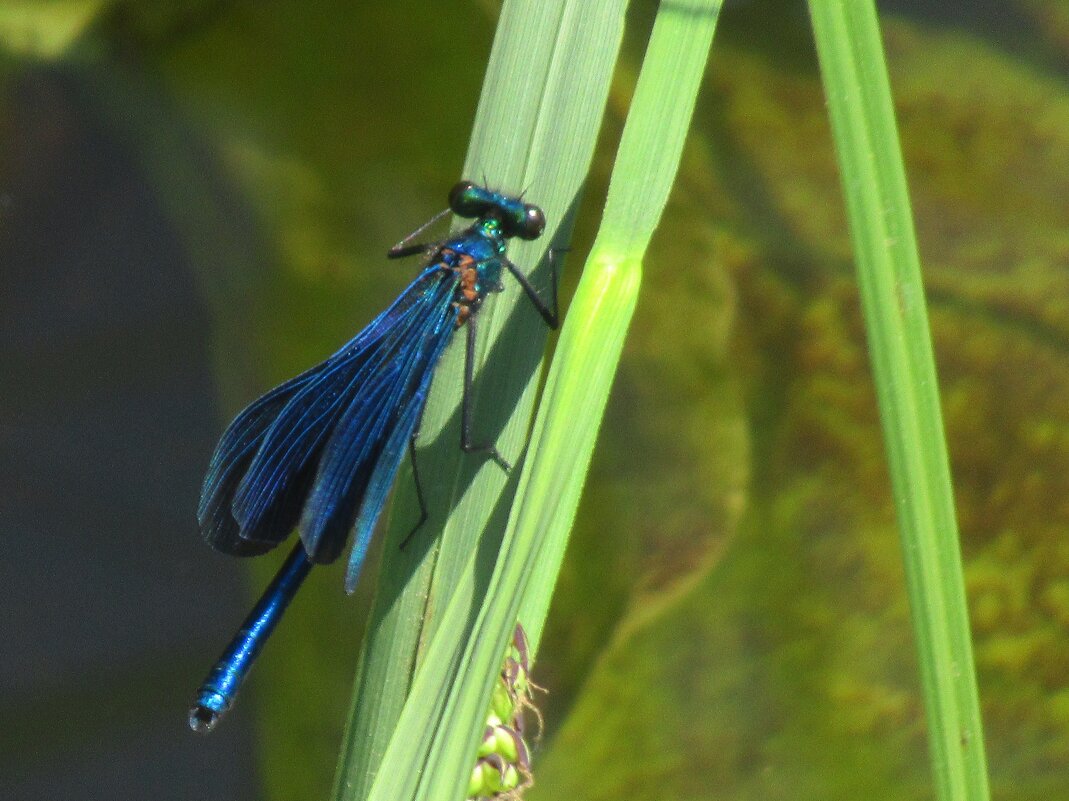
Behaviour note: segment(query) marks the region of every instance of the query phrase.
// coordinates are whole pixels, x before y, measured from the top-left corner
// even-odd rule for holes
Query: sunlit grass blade
[[[659,8],[617,154],[601,224],[554,356],[532,438],[530,459],[512,518],[516,539],[541,538],[537,566],[526,585],[518,618],[526,629],[533,650],[537,648],[600,423],[641,282],[644,255],[674,184],[722,1],[704,0],[685,4],[664,3]]]
[[[458,431],[464,348],[453,346],[440,364],[422,423],[419,457],[431,518],[404,552],[397,547],[419,515],[410,478],[400,477],[377,596],[340,762],[334,797],[341,799],[458,798],[471,770],[475,747],[464,737],[449,738],[437,727],[440,708],[447,700],[485,718],[485,698],[452,689],[454,663],[440,654],[456,652],[468,638],[472,620],[487,586],[519,471],[506,475],[497,464],[460,453]],[[598,134],[623,30],[624,0],[607,2],[512,0],[502,10],[463,177],[512,192],[526,190],[526,196],[544,209],[549,225],[542,239],[510,249],[509,257],[526,271],[540,265],[531,279],[538,289],[548,289],[547,251],[565,245]],[[495,442],[506,458],[515,462],[522,456],[546,339],[544,322],[525,308],[515,308],[521,295],[511,281],[504,293],[494,298],[480,315],[476,413],[479,438]],[[413,672],[418,661],[426,662],[418,688],[405,706]],[[436,649],[423,660],[423,647],[435,635]],[[492,660],[500,662],[501,647]]]
[[[989,790],[955,512],[924,293],[904,171],[875,7],[871,0],[810,0],[810,8],[840,166],[857,264],[861,296],[896,505],[925,700],[931,756],[938,796],[945,801],[987,801]]]

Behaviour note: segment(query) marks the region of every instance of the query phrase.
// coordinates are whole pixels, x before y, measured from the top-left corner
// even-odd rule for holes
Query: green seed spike
[[[494,687],[484,736],[477,752],[477,758],[469,782],[467,794],[469,801],[481,799],[512,801],[521,797],[523,790],[533,784],[528,747],[522,736],[524,725],[523,712],[530,708],[538,717],[540,731],[542,718],[530,697],[531,688],[542,689],[529,680],[529,650],[525,633],[521,625],[517,624],[512,641],[504,657],[502,670]]]

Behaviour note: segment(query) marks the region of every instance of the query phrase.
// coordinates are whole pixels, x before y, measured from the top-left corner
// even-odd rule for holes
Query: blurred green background
[[[0,6],[0,520],[7,555],[0,569],[6,609],[0,670],[0,797],[24,799],[312,799],[328,794],[374,570],[350,599],[334,567],[311,580],[264,656],[234,716],[207,740],[184,729],[187,698],[278,560],[241,563],[214,554],[199,541],[193,518],[201,471],[226,417],[265,388],[319,360],[363,325],[403,287],[416,265],[386,262],[384,250],[439,209],[461,166],[497,12],[492,2],[8,2]],[[549,692],[530,799],[931,799],[927,750],[897,538],[832,146],[804,3],[738,1],[724,9],[679,182],[647,260],[644,287],[534,676]],[[962,533],[993,793],[1006,801],[1069,797],[1069,277],[1069,8],[1056,0],[934,4],[902,0],[880,4],[928,291]],[[614,147],[656,5],[637,0],[565,281],[565,298],[596,225]]]

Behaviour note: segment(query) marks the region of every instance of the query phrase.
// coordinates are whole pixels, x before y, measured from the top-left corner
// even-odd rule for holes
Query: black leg
[[[551,248],[548,252],[550,266],[551,278],[552,310],[545,302],[530,282],[526,275],[513,263],[506,259],[504,263],[520,285],[532,303],[550,328],[555,329],[559,326],[559,313],[557,293],[557,273],[553,255],[558,251],[563,252],[564,249],[555,249]]]
[[[484,453],[494,460],[507,472],[511,470],[511,464],[504,459],[493,444],[475,445],[471,440],[472,404],[471,402],[476,338],[476,316],[472,315],[466,322],[467,331],[464,382],[462,402],[461,437],[461,448],[466,453]]]
[[[422,418],[422,410],[420,411],[420,419],[409,441],[409,451],[417,499],[421,510],[419,519],[398,547],[403,551],[413,537],[428,519],[428,510],[418,469],[415,444],[418,437]]]
[[[429,248],[429,243],[413,243],[414,239],[421,235],[424,231],[450,213],[450,209],[445,209],[430,219],[391,248],[387,253],[387,257],[393,259],[401,258],[424,252]]]

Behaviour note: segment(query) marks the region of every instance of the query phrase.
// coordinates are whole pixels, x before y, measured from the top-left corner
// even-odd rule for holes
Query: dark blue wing
[[[420,391],[411,397],[403,410],[398,423],[385,445],[367,485],[359,514],[353,526],[353,541],[346,573],[345,588],[348,593],[352,593],[356,586],[375,525],[380,515],[413,431],[418,422],[430,383],[429,379]]]
[[[347,428],[362,441],[355,472],[371,477],[375,461],[399,419],[400,397],[413,382],[411,369],[433,372],[434,363],[411,357],[430,348],[440,355],[441,349],[420,339],[442,331],[443,349],[451,333],[451,321],[443,327],[427,321],[450,321],[456,315],[451,305],[455,282],[452,272],[429,266],[377,319],[326,361],[264,395],[239,414],[221,438],[206,476],[198,515],[204,535],[219,550],[239,555],[261,554],[286,538],[296,524],[316,479],[321,455],[340,421],[366,417],[368,424]],[[307,550],[315,561],[330,561],[339,554],[345,539],[334,536]],[[334,532],[335,516],[346,513],[347,504],[340,500],[335,511],[327,516]],[[362,491],[358,480],[349,482],[349,491]],[[348,503],[349,514],[353,514],[358,497]]]
[[[390,473],[385,482],[391,485],[400,461],[387,464],[388,447],[395,439],[407,443],[414,428],[434,370],[454,331],[456,312],[451,304],[452,288],[448,297],[437,303],[426,303],[415,331],[406,331],[378,350],[379,364],[367,391],[348,407],[332,432],[319,460],[317,474],[305,505],[300,525],[301,536],[309,553],[338,553],[348,536],[358,509],[373,501],[368,495],[372,479],[384,471]],[[385,501],[387,492],[375,500],[377,518]],[[409,413],[414,403],[418,406],[416,416]]]
[[[315,468],[315,461],[332,427],[348,403],[359,394],[368,377],[367,360],[375,352],[373,344],[325,370],[284,406],[266,431],[233,496],[231,511],[245,538],[277,543],[286,538],[295,526]]]
[[[400,463],[400,455],[395,455],[397,442],[402,453],[417,423],[434,370],[454,330],[456,311],[448,304],[441,313],[425,316],[421,322],[424,327],[418,337],[398,343],[399,348],[388,354],[380,389],[361,406],[352,405],[337,425],[320,459],[318,473],[304,509],[300,529],[307,549],[318,552],[329,542],[345,542],[359,507],[362,517],[370,517],[371,528],[379,516]],[[359,540],[354,547],[361,548]]]
[[[273,543],[264,544],[241,538],[239,525],[232,515],[230,508],[234,493],[261,442],[264,433],[273,423],[279,412],[326,363],[288,381],[259,398],[237,416],[221,437],[212,458],[205,478],[198,510],[198,520],[204,536],[216,549],[236,555],[255,555],[263,553],[273,547]]]

